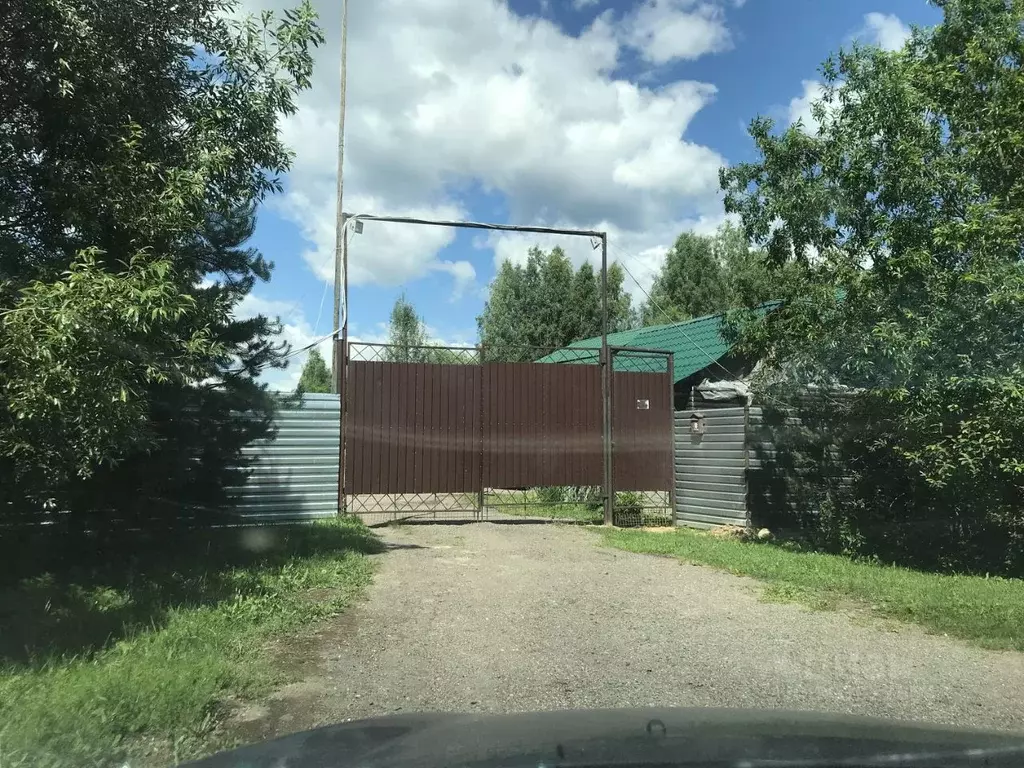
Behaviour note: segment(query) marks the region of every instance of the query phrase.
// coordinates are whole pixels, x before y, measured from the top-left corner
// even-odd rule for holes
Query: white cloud
[[[456,262],[448,261],[441,261],[434,266],[434,270],[445,272],[452,276],[454,283],[452,299],[454,301],[462,297],[471,286],[475,283],[476,277],[476,271],[472,264],[467,261],[461,260]]]
[[[282,329],[279,339],[288,342],[294,351],[311,344],[319,337],[330,333],[331,329],[330,317],[320,319],[319,326],[315,327],[306,317],[301,307],[295,303],[272,300],[250,293],[240,303],[234,315],[239,318],[247,318],[262,314],[271,318],[280,317]],[[266,369],[260,379],[268,383],[272,389],[293,391],[298,384],[302,370],[308,356],[308,352],[301,352],[289,358],[287,369]],[[317,347],[329,367],[332,358],[331,338],[320,342]]]
[[[728,50],[732,45],[731,37],[726,26],[722,8],[715,3],[692,0],[646,0],[630,15],[624,20],[625,42],[640,51],[645,60],[655,64],[665,64],[675,60],[692,60],[706,54]]]
[[[601,0],[572,0],[572,4],[574,9],[581,10],[597,5]]]
[[[637,304],[644,301],[669,249],[682,231],[692,231],[702,234],[711,234],[728,219],[735,221],[735,217],[720,213],[682,221],[667,221],[642,233],[623,230],[606,221],[597,223],[595,231],[608,231],[608,263],[620,262],[632,276],[627,275],[624,287]],[[479,247],[493,248],[495,268],[507,259],[516,265],[525,263],[529,248],[535,245],[547,252],[556,246],[561,247],[575,267],[589,261],[598,270],[601,262],[601,249],[595,246],[599,241],[580,236],[542,235],[519,233],[498,232],[480,240]],[[570,226],[562,222],[550,226]]]
[[[885,50],[891,51],[901,49],[910,36],[912,31],[896,15],[873,12],[864,15],[864,27],[859,34],[867,36],[872,43]]]
[[[455,231],[438,227],[428,227],[380,222],[364,222],[362,235],[350,230],[348,251],[350,285],[356,286],[371,283],[394,285],[423,276],[436,265],[436,253],[454,240]],[[290,190],[277,204],[283,213],[298,224],[304,236],[313,245],[302,254],[307,263],[322,280],[333,280],[334,266],[336,205],[324,201],[329,197],[333,202],[334,191],[317,188],[331,186],[314,181],[305,187]],[[465,217],[465,209],[453,203],[434,205],[396,207],[381,199],[366,195],[346,196],[346,208],[348,213],[369,213],[417,218],[458,219]]]
[[[818,125],[812,113],[812,104],[823,97],[824,87],[820,82],[813,80],[804,80],[802,83],[803,93],[791,100],[788,109],[788,117],[790,124],[802,121],[803,130],[808,133],[817,133]]]
[[[282,328],[277,340],[288,342],[293,353],[285,369],[266,369],[259,378],[273,389],[280,391],[295,391],[310,352],[303,348],[314,345],[330,368],[332,361],[332,338],[321,338],[331,333],[331,320],[326,315],[311,323],[302,308],[296,303],[269,299],[250,293],[240,302],[234,315],[240,319],[263,315],[281,320]],[[388,341],[388,323],[377,323],[370,327],[351,326],[349,340],[354,346],[353,351],[354,359],[381,359],[379,348],[361,347],[360,344],[382,344]],[[473,346],[474,333],[445,335],[432,326],[425,326],[429,345],[456,347]],[[449,261],[438,268],[457,273],[462,271],[461,262],[453,264]],[[456,273],[456,285],[463,278]]]
[[[643,241],[662,228],[675,231],[690,221],[720,214],[717,170],[724,160],[711,149],[681,139],[694,115],[715,96],[712,85],[687,81],[651,88],[611,77],[624,46],[635,46],[646,61],[658,64],[721,50],[731,45],[720,1],[649,0],[614,24],[611,10],[600,15],[576,38],[549,21],[518,17],[500,0],[381,0],[350,5],[345,183],[345,206],[348,211],[460,218],[469,203],[458,195],[468,182],[504,196],[510,222],[527,223],[557,220],[589,228],[602,221]],[[298,154],[284,196],[275,203],[284,216],[295,222],[310,245],[303,256],[318,276],[330,278],[334,243],[339,7],[328,0],[316,0],[329,43],[318,50],[313,89],[300,97],[299,111],[283,124],[283,136]],[[453,275],[455,293],[469,288],[472,264],[446,265],[437,256],[454,234],[442,229],[372,223],[352,241],[350,283],[397,284],[438,269]],[[289,6],[292,0],[245,0],[251,10]]]

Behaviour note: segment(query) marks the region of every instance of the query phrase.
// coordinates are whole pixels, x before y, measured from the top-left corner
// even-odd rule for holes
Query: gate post
[[[486,453],[486,440],[487,434],[484,419],[485,412],[484,403],[486,395],[484,390],[485,380],[485,365],[484,346],[482,342],[478,347],[478,380],[479,384],[477,390],[479,427],[479,461],[477,511],[477,517],[481,520],[485,519],[484,464]]]
[[[676,524],[676,488],[677,484],[676,469],[676,445],[675,422],[674,389],[674,352],[669,352],[667,359],[669,394],[669,410],[671,426],[670,433],[670,456],[671,464],[669,501],[672,524]]]
[[[346,417],[348,344],[347,343],[347,328],[343,328],[340,340],[335,340],[335,351],[336,373],[335,390],[339,395],[339,453],[338,476],[338,515],[343,516],[347,515],[347,495],[345,469],[346,461]]]
[[[613,476],[612,394],[614,362],[614,351],[605,344],[602,349],[602,389],[604,418],[603,441],[604,477],[604,497],[603,524],[609,526],[613,524],[615,502]]]
[[[601,233],[601,265],[602,331],[601,354],[603,417],[604,511],[604,525],[612,525],[614,504],[612,477],[612,427],[611,404],[612,357],[608,344],[608,322],[609,318],[608,297],[607,233]]]

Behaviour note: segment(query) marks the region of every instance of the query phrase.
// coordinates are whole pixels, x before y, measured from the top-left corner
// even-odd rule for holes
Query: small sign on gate
[[[637,399],[636,404],[637,410],[650,410],[650,403],[649,399]]]

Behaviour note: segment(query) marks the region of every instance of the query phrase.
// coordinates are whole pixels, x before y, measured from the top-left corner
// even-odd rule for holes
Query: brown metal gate
[[[474,493],[480,488],[481,440],[479,400],[482,374],[480,367],[414,363],[367,362],[350,362],[345,476],[348,494],[371,494]]]
[[[559,364],[512,362],[428,362],[452,356],[423,352],[415,362],[395,362],[412,356],[390,350],[385,361],[348,359],[344,389],[342,494],[348,511],[375,523],[405,517],[488,519],[523,509],[547,509],[542,500],[556,488],[580,489],[578,502],[600,519],[600,489],[604,483],[601,370],[594,350],[584,350],[578,361]],[[636,363],[623,365],[628,349],[615,357],[611,387],[613,489],[663,494],[656,505],[671,510],[672,454],[671,362],[657,372],[636,369]],[[638,501],[628,496],[626,513],[636,512]]]
[[[665,480],[672,472],[673,453],[665,446],[671,446],[673,438],[673,414],[670,395],[664,383],[664,374],[616,372],[612,383],[613,411],[613,450],[612,454],[615,489],[619,491],[659,491],[665,487]]]
[[[597,486],[603,483],[602,445],[602,411],[600,370],[597,366],[573,364],[563,365],[528,363],[488,363],[483,365],[483,470],[480,487],[503,489],[561,486]]]

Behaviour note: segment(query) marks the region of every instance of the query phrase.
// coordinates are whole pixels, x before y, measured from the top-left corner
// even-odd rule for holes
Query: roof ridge
[[[727,312],[720,312],[683,321],[610,333],[608,337],[611,346],[635,347],[671,351],[674,355],[674,374],[677,382],[714,364],[731,350],[732,344],[722,335],[722,328]],[[602,337],[597,336],[575,342],[542,358],[539,362],[572,362],[572,358],[565,356],[564,350],[571,348],[581,349],[597,349],[600,345]],[[640,364],[626,355],[616,360],[615,370],[631,370],[642,371]],[[763,303],[751,309],[767,313],[782,303],[777,300]]]
[[[608,333],[609,338],[616,336],[645,334],[653,332],[676,329],[682,326],[693,325],[715,319],[723,319],[728,312],[738,309],[744,309],[741,307],[734,307],[723,311],[685,320],[681,320],[658,325],[644,326],[638,328]],[[769,300],[749,309],[755,310],[768,309],[781,304],[781,300]],[[569,346],[574,346],[588,342],[599,341],[601,336],[594,336],[572,342]]]

